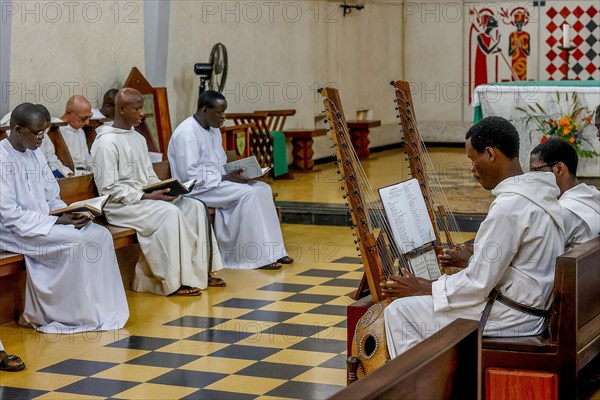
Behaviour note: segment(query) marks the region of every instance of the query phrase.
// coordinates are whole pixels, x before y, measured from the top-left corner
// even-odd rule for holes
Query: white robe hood
[[[560,194],[554,175],[550,172],[531,172],[505,179],[501,182],[491,191],[493,195],[497,197],[502,194],[514,193],[523,196],[544,210],[551,218],[564,234],[564,226],[559,204],[557,199]]]

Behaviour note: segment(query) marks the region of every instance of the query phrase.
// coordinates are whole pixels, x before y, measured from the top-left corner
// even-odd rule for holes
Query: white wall
[[[66,2],[24,2],[8,2],[13,8],[7,9],[3,2],[2,18],[11,18],[10,82],[2,82],[2,101],[8,100],[9,110],[23,102],[42,103],[47,106],[53,116],[62,116],[67,99],[74,94],[84,94],[95,107],[106,90],[124,82],[132,66],[144,69],[144,40],[143,1],[116,2],[90,1]]]

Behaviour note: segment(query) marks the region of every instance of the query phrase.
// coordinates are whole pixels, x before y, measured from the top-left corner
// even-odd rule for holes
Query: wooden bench
[[[578,374],[593,358],[597,360],[600,348],[600,236],[591,240],[558,257],[555,271],[554,298],[548,330],[539,336],[510,338],[483,338],[482,353],[485,393],[487,399],[530,397],[530,393],[544,393],[544,398],[574,399],[578,397]]]
[[[351,384],[341,391],[330,397],[330,400],[363,399],[387,399],[391,400],[410,399],[478,399],[480,380],[480,364],[479,357],[481,345],[477,321],[458,319],[435,334],[365,377]]]
[[[0,309],[0,323],[8,322],[17,318],[23,310],[24,298],[24,288],[25,264],[23,255],[0,251],[0,301],[2,305]],[[91,174],[65,178],[58,180],[62,200],[68,203],[98,196],[98,192]],[[106,227],[112,233],[115,251],[137,243],[136,231],[132,229],[119,227],[108,224],[102,215],[94,221]],[[168,179],[170,175],[168,160],[153,164],[155,172],[161,180]]]

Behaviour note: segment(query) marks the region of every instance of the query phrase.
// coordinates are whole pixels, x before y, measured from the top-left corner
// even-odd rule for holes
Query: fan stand
[[[206,83],[209,78],[201,77],[200,78],[199,93],[199,97],[206,89]]]

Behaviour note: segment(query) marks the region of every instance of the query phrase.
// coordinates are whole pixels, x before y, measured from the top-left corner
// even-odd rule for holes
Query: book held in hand
[[[245,158],[224,164],[224,168],[227,174],[228,174],[237,170],[243,169],[242,176],[248,179],[254,179],[262,176],[269,172],[271,168],[267,167],[261,168],[255,156],[252,156]]]
[[[71,203],[71,205],[67,207],[56,210],[50,211],[50,215],[56,216],[60,216],[66,213],[73,213],[82,214],[86,215],[90,219],[98,216],[102,214],[103,208],[109,197],[109,195],[102,196],[83,200]]]
[[[170,189],[170,191],[164,194],[170,196],[177,196],[186,194],[190,193],[192,188],[196,182],[196,180],[192,180],[184,183],[180,182],[177,178],[172,178],[155,183],[147,185],[142,188],[142,192],[149,193],[158,190]]]

